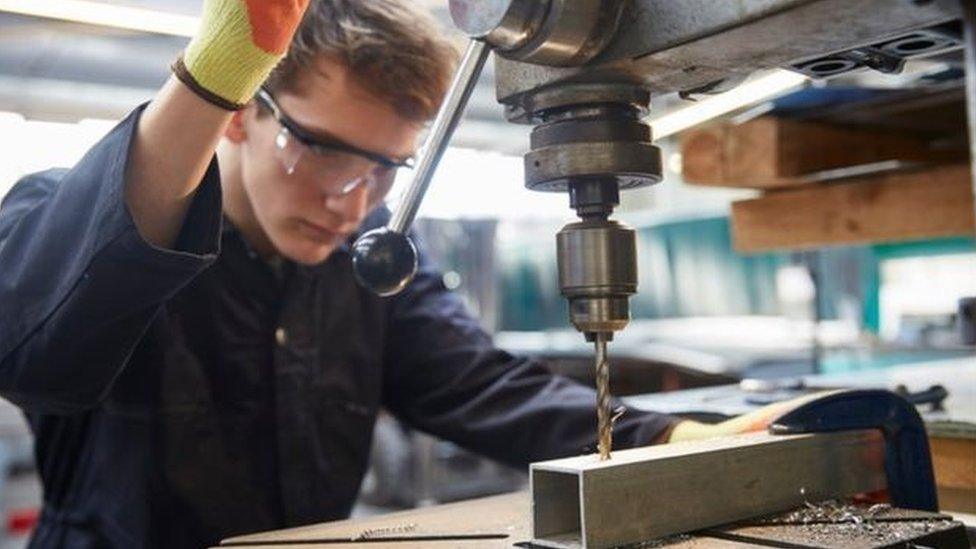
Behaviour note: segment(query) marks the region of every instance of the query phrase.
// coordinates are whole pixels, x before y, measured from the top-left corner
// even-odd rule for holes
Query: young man
[[[285,60],[260,90],[259,86],[284,53],[305,8],[301,1],[207,0],[201,30],[175,67],[175,75],[147,107],[136,110],[72,168],[25,177],[8,195],[0,211],[0,394],[24,409],[36,436],[36,457],[44,488],[44,506],[33,547],[205,547],[227,536],[346,517],[355,499],[367,461],[373,423],[381,405],[412,425],[514,465],[592,450],[596,433],[592,390],[550,374],[542,365],[498,351],[427,263],[401,296],[378,298],[355,284],[348,247],[357,232],[382,223],[387,212],[380,205],[396,169],[414,154],[421,126],[433,116],[449,81],[456,54],[429,19],[410,8],[408,0],[323,0],[313,2]],[[667,416],[629,411],[615,425],[618,448],[664,441],[676,421]]]

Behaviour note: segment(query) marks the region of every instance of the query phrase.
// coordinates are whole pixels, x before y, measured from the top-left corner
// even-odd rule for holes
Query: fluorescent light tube
[[[32,16],[129,30],[184,37],[191,37],[196,33],[199,23],[199,17],[134,7],[110,4],[87,0],[0,0],[0,11]]]
[[[726,92],[700,100],[695,103],[649,119],[654,140],[674,134],[750,105],[758,103],[798,87],[806,83],[808,78],[798,73],[777,69],[753,77],[735,88]]]

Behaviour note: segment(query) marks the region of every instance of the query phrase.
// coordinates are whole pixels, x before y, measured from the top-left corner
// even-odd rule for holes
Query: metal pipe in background
[[[971,153],[971,162],[970,166],[974,199],[974,211],[976,211],[976,0],[960,0],[963,12],[965,61],[968,122],[969,132],[969,142]]]

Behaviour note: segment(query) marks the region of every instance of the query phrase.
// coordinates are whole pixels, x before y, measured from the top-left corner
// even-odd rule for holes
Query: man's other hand
[[[689,420],[680,422],[672,429],[668,442],[677,442],[706,439],[767,430],[771,424],[788,412],[793,410],[806,403],[821,397],[825,392],[820,392],[768,405],[743,415],[715,424],[708,424]]]

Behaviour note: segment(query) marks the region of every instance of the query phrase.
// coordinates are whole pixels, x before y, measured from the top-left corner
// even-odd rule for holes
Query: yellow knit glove
[[[200,29],[173,68],[176,75],[181,81],[206,100],[227,110],[237,110],[249,102],[277,64],[282,59],[308,5],[308,0],[205,0]]]
[[[667,442],[677,442],[720,437],[765,430],[778,419],[786,413],[797,408],[802,405],[823,396],[827,392],[821,392],[771,404],[754,411],[725,421],[717,424],[706,424],[694,421],[682,421],[674,426]]]

